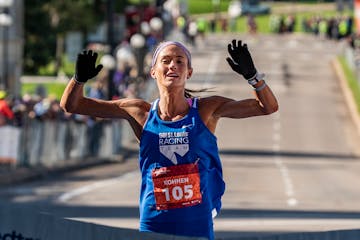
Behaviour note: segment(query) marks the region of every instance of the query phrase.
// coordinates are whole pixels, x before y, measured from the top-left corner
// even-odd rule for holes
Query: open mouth
[[[176,74],[168,74],[165,76],[173,78],[174,77],[178,77],[178,75]]]

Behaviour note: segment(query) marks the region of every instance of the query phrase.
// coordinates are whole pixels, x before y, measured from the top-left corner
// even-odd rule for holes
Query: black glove
[[[251,56],[246,44],[242,44],[241,40],[237,41],[234,39],[233,41],[232,39],[232,44],[228,44],[228,51],[231,57],[226,58],[231,68],[236,72],[242,75],[247,80],[249,80],[256,76],[257,72],[256,68],[255,67]]]
[[[95,66],[97,57],[99,55],[91,50],[87,51],[85,50],[81,53],[79,53],[77,57],[75,71],[76,69],[75,76],[75,80],[81,83],[85,83],[88,80],[96,76],[100,71],[103,67],[104,66],[100,64],[97,66]]]

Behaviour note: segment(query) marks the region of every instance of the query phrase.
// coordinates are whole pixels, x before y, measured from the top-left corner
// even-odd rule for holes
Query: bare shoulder
[[[202,111],[212,114],[220,107],[224,104],[228,102],[233,101],[232,99],[221,96],[215,95],[213,96],[206,97],[202,98],[199,98],[199,110]]]
[[[137,108],[141,111],[146,111],[148,112],[150,110],[151,104],[148,102],[142,99],[134,99],[128,98],[130,99],[123,99],[115,100],[114,103],[116,103],[119,107],[124,108]]]
[[[130,117],[137,118],[146,118],[149,111],[150,111],[151,105],[150,103],[142,99],[121,99],[119,100],[115,100],[114,102],[118,107],[119,108],[125,111],[129,116]]]
[[[131,118],[135,118],[142,122],[142,118],[146,117],[151,105],[147,102],[141,99],[126,99],[110,100],[112,101],[90,98],[83,98],[80,103],[78,107],[71,112],[86,115],[103,118],[122,118],[130,120]]]
[[[199,98],[199,104],[207,104],[212,103],[210,104],[215,104],[217,103],[222,104],[226,102],[231,101],[232,99],[224,97],[225,96],[216,95],[212,95],[214,96],[203,97]]]
[[[231,99],[225,97],[219,96],[208,96],[210,97],[199,98],[198,107],[200,116],[205,125],[207,126],[210,131],[214,133],[216,128],[217,123],[219,119],[219,118],[216,114],[217,110],[227,102],[232,101]]]

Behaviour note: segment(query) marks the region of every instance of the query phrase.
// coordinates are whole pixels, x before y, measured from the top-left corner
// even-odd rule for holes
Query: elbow
[[[279,107],[277,103],[272,109],[272,113],[274,113],[278,111],[279,109]]]
[[[263,110],[266,110],[264,111],[265,115],[269,115],[274,113],[278,111],[279,107],[279,106],[276,102],[276,104],[269,107]]]
[[[72,113],[73,112],[73,108],[67,104],[60,104],[60,106],[63,111],[68,113]]]
[[[71,113],[75,113],[76,111],[76,106],[72,103],[63,99],[61,99],[60,103],[60,107],[64,112]]]

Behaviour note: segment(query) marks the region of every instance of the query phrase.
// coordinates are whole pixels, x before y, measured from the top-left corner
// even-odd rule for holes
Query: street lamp
[[[0,84],[0,89],[5,89],[6,91],[9,86],[8,79],[8,44],[9,26],[11,26],[13,21],[9,13],[9,9],[12,5],[13,4],[13,0],[0,0],[0,9],[2,9],[1,13],[0,14],[0,26],[3,27],[3,40],[2,44],[3,56],[3,66],[1,79]]]
[[[105,69],[108,70],[113,70],[116,66],[116,62],[113,56],[109,54],[106,54],[102,56],[100,60],[100,64],[102,64]]]
[[[109,100],[112,99],[114,91],[113,88],[113,74],[114,70],[116,67],[116,61],[114,57],[110,54],[104,54],[100,59],[100,65],[101,63],[106,71],[106,72],[108,79],[107,83],[108,85],[108,98]]]
[[[151,28],[155,31],[160,31],[162,29],[163,25],[163,24],[162,20],[158,17],[153,17],[150,21],[149,23]]]
[[[158,17],[154,17],[150,20],[149,24],[151,29],[154,31],[155,35],[155,36],[158,41],[163,39],[162,28],[163,30],[163,21]]]
[[[138,75],[139,77],[143,77],[144,73],[144,59],[145,41],[146,41],[143,35],[139,33],[135,33],[130,39],[130,43],[131,47],[135,50],[136,60],[138,68]]]

